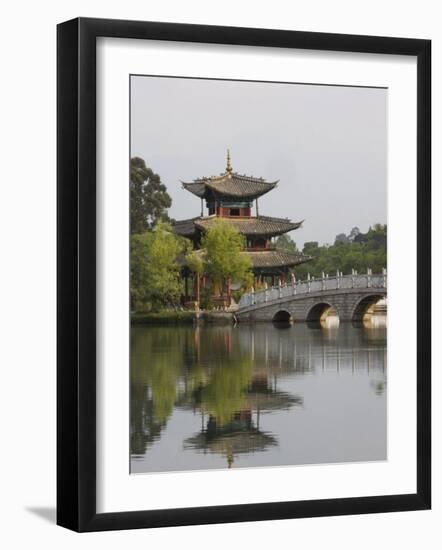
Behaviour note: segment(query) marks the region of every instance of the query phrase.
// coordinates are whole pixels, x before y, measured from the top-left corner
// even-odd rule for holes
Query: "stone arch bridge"
[[[341,321],[361,321],[365,313],[369,307],[387,295],[387,275],[385,270],[380,274],[372,274],[369,269],[367,274],[359,274],[355,272],[350,275],[337,274],[333,277],[324,276],[320,279],[310,279],[268,289],[257,292],[246,293],[241,298],[236,315],[239,322],[270,321],[286,320],[301,321],[317,321],[325,310],[331,307],[335,310]]]

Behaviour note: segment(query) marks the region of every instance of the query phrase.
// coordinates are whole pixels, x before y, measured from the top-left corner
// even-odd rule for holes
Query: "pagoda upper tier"
[[[262,178],[258,178],[238,174],[232,170],[229,150],[227,156],[227,163],[225,172],[219,176],[197,179],[189,183],[182,182],[184,189],[201,198],[201,215],[190,219],[174,221],[174,231],[178,234],[192,240],[195,250],[200,249],[202,237],[218,219],[222,218],[244,236],[245,247],[243,253],[251,259],[253,270],[257,276],[268,275],[272,276],[287,275],[290,268],[310,260],[310,257],[298,253],[294,253],[277,250],[275,244],[272,239],[297,229],[302,225],[302,221],[294,222],[287,218],[273,217],[260,215],[258,211],[258,198],[276,187],[278,181],[268,182]],[[203,200],[207,203],[208,215],[204,215]],[[255,200],[255,215],[252,214],[252,208]]]
[[[206,178],[197,179],[192,182],[182,182],[184,189],[199,197],[205,199],[208,203],[216,195],[224,197],[228,197],[236,199],[246,199],[251,201],[267,193],[276,187],[278,181],[268,182],[261,178],[257,178],[240,174],[233,172],[231,173],[227,172],[218,176],[213,176]]]
[[[250,215],[250,209],[254,200],[270,191],[276,187],[278,181],[268,182],[262,178],[257,178],[233,172],[229,150],[227,156],[227,163],[225,172],[217,176],[196,179],[191,182],[182,182],[183,188],[205,201],[210,214],[223,215],[223,208],[229,213],[231,208],[238,208],[238,215]]]

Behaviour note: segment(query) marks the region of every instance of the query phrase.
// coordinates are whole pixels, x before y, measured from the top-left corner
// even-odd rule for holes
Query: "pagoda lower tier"
[[[265,216],[246,216],[242,217],[236,216],[225,216],[221,218],[228,221],[239,233],[251,238],[256,237],[269,238],[274,236],[278,236],[299,228],[303,222],[292,222],[285,218],[280,218]],[[207,231],[219,216],[216,215],[206,216],[202,216],[185,220],[176,221],[174,225],[175,232],[181,235],[189,238],[198,237],[201,232]]]
[[[312,257],[297,253],[292,253],[276,249],[270,249],[266,250],[245,250],[244,253],[251,259],[253,271],[256,277],[285,277],[292,268],[303,263],[310,261]]]
[[[310,257],[299,253],[292,253],[276,249],[271,243],[271,238],[299,228],[303,222],[292,222],[288,219],[265,216],[255,217],[222,217],[246,238],[246,248],[243,253],[250,258],[253,271],[256,277],[277,277],[286,276],[291,268],[310,260]],[[202,236],[219,217],[214,215],[211,216],[202,216],[186,220],[176,221],[174,225],[174,231],[178,234],[192,240],[195,248],[199,248]]]

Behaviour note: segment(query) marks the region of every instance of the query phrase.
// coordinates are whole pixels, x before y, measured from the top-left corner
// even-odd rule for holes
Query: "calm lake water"
[[[131,473],[271,466],[382,460],[386,458],[386,329],[367,329],[346,323],[335,329],[310,328],[304,323],[281,328],[264,323],[254,325],[220,326],[134,327],[131,331]]]

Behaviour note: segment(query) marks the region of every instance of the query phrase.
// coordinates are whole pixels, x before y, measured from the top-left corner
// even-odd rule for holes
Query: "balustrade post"
[[[322,290],[325,290],[325,275],[323,271],[322,274]]]
[[[372,284],[371,277],[371,269],[369,268],[367,268],[367,288],[371,288]]]
[[[387,272],[386,268],[382,268],[383,282],[383,287],[386,288],[387,286]]]
[[[336,285],[337,289],[340,289],[340,275],[339,270],[337,270],[336,275]]]
[[[307,277],[307,281],[308,293],[310,293],[311,283],[310,273],[308,273]]]
[[[354,288],[355,284],[355,279],[354,274],[355,276],[355,272],[354,268],[352,268],[351,277],[352,284],[352,288]]]

